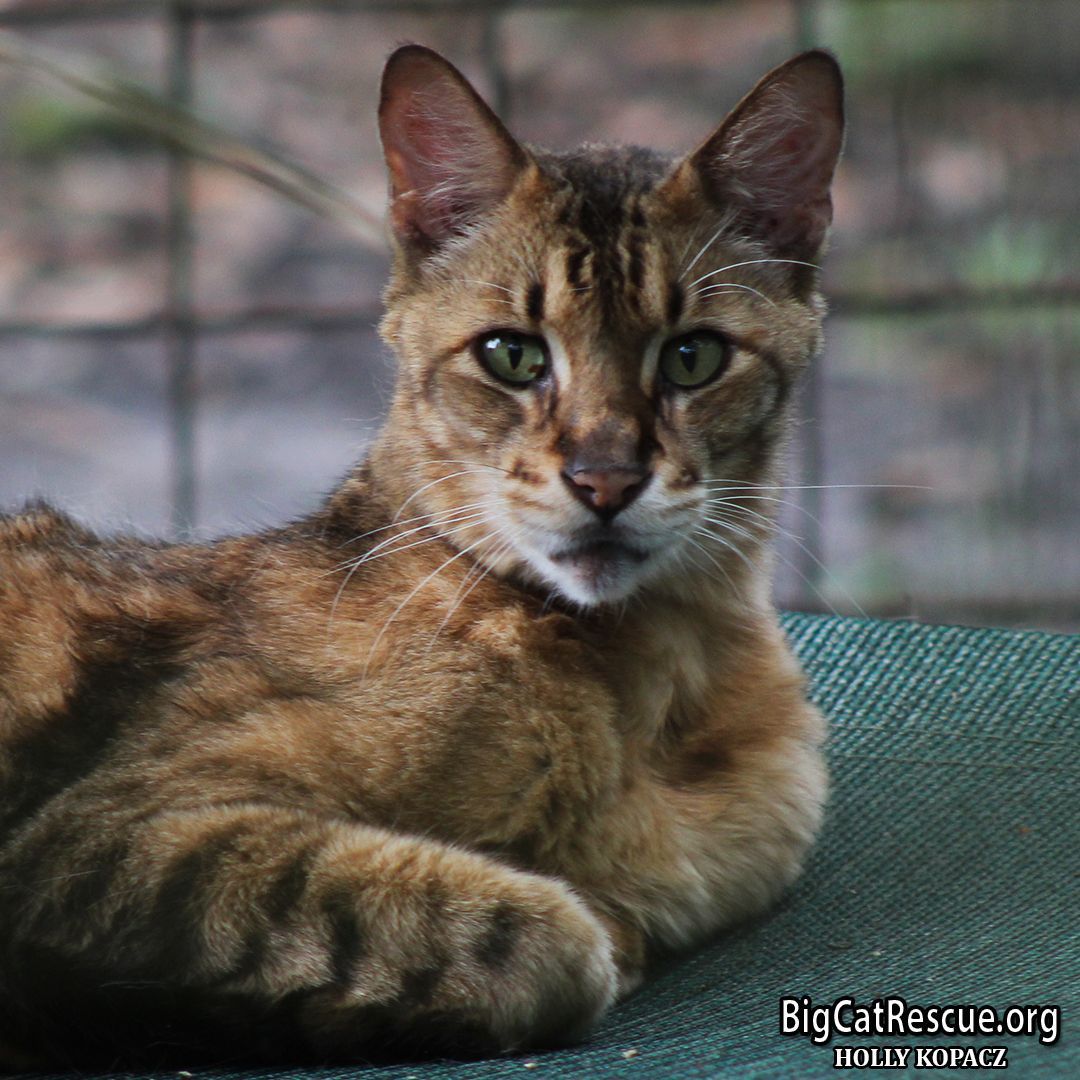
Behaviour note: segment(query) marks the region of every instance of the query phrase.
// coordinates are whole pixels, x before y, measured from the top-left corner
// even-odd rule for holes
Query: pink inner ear
[[[831,219],[830,183],[842,141],[842,112],[839,78],[832,67],[824,67],[821,59],[812,54],[792,62],[764,81],[694,157],[710,188],[725,202],[736,200],[746,206],[756,220],[764,224],[769,242],[786,253],[800,253],[795,257],[810,258],[820,246]]]
[[[453,217],[447,196],[445,168],[439,149],[441,139],[436,120],[420,111],[417,95],[413,95],[399,114],[392,141],[385,148],[394,197],[405,197],[400,206],[395,207],[396,215],[404,211],[405,220],[401,223],[434,240],[453,227]]]
[[[762,117],[759,121],[733,133],[714,166],[721,172],[734,171],[734,178],[742,184],[751,198],[775,206],[795,205],[820,198],[829,184],[838,146],[829,127],[815,115],[795,111],[788,102],[773,114]]]
[[[777,142],[773,164],[776,180],[775,188],[782,193],[778,200],[779,206],[818,202],[827,192],[831,179],[833,158],[819,132],[805,127],[787,133]]]
[[[388,69],[380,117],[384,149],[391,179],[393,225],[401,238],[437,244],[468,227],[500,202],[510,190],[524,155],[481,100],[450,66],[421,57],[395,73]]]

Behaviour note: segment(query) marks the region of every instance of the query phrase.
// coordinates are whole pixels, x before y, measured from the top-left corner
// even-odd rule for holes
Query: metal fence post
[[[170,437],[171,523],[175,538],[189,538],[196,522],[197,490],[195,420],[197,398],[196,377],[196,350],[192,272],[194,237],[192,206],[193,163],[189,155],[177,148],[170,148],[168,171],[167,274],[167,303],[165,325]],[[193,60],[196,12],[179,0],[167,9],[168,61],[168,95],[175,104],[190,106],[193,94]]]
[[[802,608],[816,609],[826,603],[823,594],[825,562],[826,504],[822,487],[825,473],[823,436],[825,371],[825,353],[814,359],[805,375],[802,393],[802,409],[805,422],[801,429],[804,454],[799,482],[805,489],[790,493],[804,512],[799,515],[798,529],[803,538],[802,545],[792,552],[792,558],[801,580]],[[798,52],[817,46],[817,0],[795,0],[795,44]]]

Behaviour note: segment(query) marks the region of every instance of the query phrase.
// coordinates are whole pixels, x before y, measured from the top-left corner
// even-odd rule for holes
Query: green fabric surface
[[[772,914],[673,964],[638,994],[615,1010],[588,1044],[573,1050],[490,1061],[308,1071],[327,1080],[361,1075],[380,1080],[507,1077],[811,1077],[833,1075],[832,1046],[1006,1046],[1009,1077],[1080,1077],[1080,955],[1078,933],[1080,905],[1080,637],[791,615],[784,624],[812,679],[814,697],[831,720],[830,754],[834,784],[825,830],[800,883]],[[911,1005],[1060,1006],[1062,1032],[1056,1045],[1042,1045],[1036,1036],[839,1037],[826,1047],[779,1033],[779,997],[808,994],[818,1006],[845,995],[867,1005],[876,997],[900,995]],[[290,1077],[296,1070],[203,1073],[217,1077]],[[917,1071],[909,1066],[885,1075],[972,1075],[972,1070]]]

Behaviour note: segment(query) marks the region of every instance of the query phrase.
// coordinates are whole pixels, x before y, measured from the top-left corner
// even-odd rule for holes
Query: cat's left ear
[[[682,164],[682,169],[693,169],[709,197],[721,206],[730,207],[778,253],[788,257],[812,260],[819,252],[832,219],[831,182],[842,145],[844,128],[843,83],[839,66],[831,54],[819,49],[798,55],[765,76],[737,106],[712,136]]]
[[[529,158],[460,72],[439,54],[420,45],[406,45],[393,52],[384,69],[379,112],[380,133],[390,177],[390,218],[395,235],[404,244],[432,250],[469,227],[504,200]]]

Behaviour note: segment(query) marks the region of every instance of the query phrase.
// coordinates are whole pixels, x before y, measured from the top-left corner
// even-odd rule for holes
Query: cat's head
[[[431,524],[480,563],[588,606],[619,601],[644,587],[693,587],[694,579],[738,575],[767,533],[773,503],[746,494],[770,478],[784,434],[791,382],[820,344],[821,305],[815,268],[831,218],[830,184],[842,141],[842,84],[836,61],[819,50],[800,55],[767,75],[697,150],[677,162],[646,149],[587,146],[564,154],[519,145],[456,69],[428,48],[407,45],[391,55],[384,74],[379,124],[390,177],[395,263],[382,330],[399,358],[398,386],[385,445],[408,486],[402,520]]]

